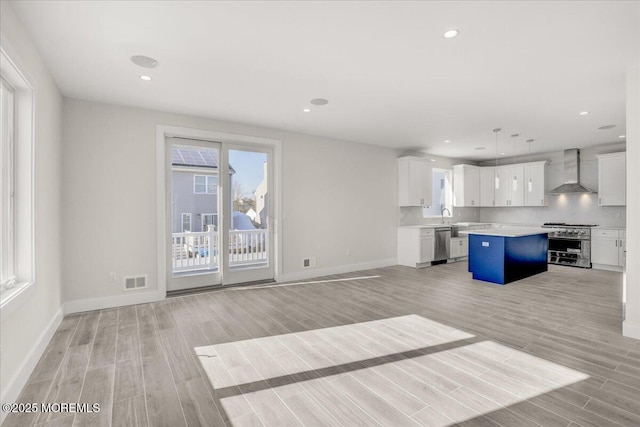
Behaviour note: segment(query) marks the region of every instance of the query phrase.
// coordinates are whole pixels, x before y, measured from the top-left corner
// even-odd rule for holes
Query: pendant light
[[[533,184],[531,176],[530,176],[528,181],[527,184],[527,188],[528,192],[532,192],[533,190]],[[535,140],[533,139],[528,139],[526,142],[528,143],[529,153],[529,159],[531,156],[531,143]]]
[[[492,130],[495,134],[496,146],[495,144],[496,153],[495,160],[496,164],[495,181],[495,188],[497,191],[500,187],[500,179],[497,167],[498,167],[498,134],[501,130],[500,128],[496,128]]]
[[[518,181],[515,169],[516,153],[516,138],[520,135],[518,134],[512,134],[511,136],[513,140],[513,156],[514,174],[512,184],[513,191],[517,191],[518,185]]]

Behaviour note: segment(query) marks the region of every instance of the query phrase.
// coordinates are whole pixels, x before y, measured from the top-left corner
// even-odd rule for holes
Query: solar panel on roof
[[[212,167],[218,167],[217,157],[217,150],[205,148],[200,148],[180,146],[172,146],[172,164],[177,165],[193,166]]]

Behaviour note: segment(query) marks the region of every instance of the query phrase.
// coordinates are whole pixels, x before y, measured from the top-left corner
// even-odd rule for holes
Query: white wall
[[[480,217],[482,222],[489,222],[523,224],[541,224],[545,222],[587,223],[614,226],[625,226],[627,216],[625,207],[604,207],[598,206],[597,194],[577,194],[573,195],[548,195],[549,206],[543,207],[480,208]],[[615,152],[621,152],[626,150],[625,142],[581,149],[581,182],[588,187],[596,191],[598,190],[598,161],[594,155]],[[519,158],[517,162],[548,160],[547,181],[546,190],[548,191],[564,183],[564,151],[558,151]],[[500,164],[510,164],[511,160],[501,160]],[[484,162],[485,166],[493,166],[494,162]]]
[[[627,78],[627,109],[626,113],[627,157],[627,212],[628,216],[627,229],[627,259],[625,276],[626,288],[626,318],[623,324],[623,334],[640,340],[640,263],[636,262],[640,259],[640,191],[638,191],[638,183],[640,183],[640,140],[640,64],[628,69]]]
[[[35,138],[34,145],[35,167],[35,281],[32,295],[16,310],[12,310],[0,326],[0,379],[2,402],[13,401],[24,384],[42,348],[48,341],[48,334],[56,328],[61,317],[60,225],[61,187],[60,183],[61,145],[62,97],[18,17],[8,2],[2,1],[0,5],[0,30],[2,47],[24,74],[32,86],[35,99]]]
[[[156,245],[155,155],[156,125],[160,124],[279,139],[282,143],[283,214],[282,218],[283,278],[290,279],[371,264],[392,263],[396,256],[395,247],[397,216],[397,177],[396,154],[390,149],[220,121],[70,99],[65,99],[63,134],[63,274],[66,302],[124,295],[120,278],[126,275],[147,274],[152,291],[157,288]],[[302,257],[316,256],[316,269],[302,269]],[[116,272],[119,280],[115,283],[109,282],[109,272]]]

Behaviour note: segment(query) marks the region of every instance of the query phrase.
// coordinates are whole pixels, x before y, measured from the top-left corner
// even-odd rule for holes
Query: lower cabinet
[[[400,227],[398,230],[398,244],[397,248],[398,258],[398,264],[411,267],[419,267],[429,265],[434,258],[434,241],[435,234],[433,228],[407,227]]]
[[[600,269],[614,270],[621,271],[624,266],[626,258],[626,231],[617,229],[606,229],[599,228],[592,229],[591,240],[591,260],[593,268]]]
[[[449,258],[457,258],[464,257],[468,256],[468,239],[467,235],[462,237],[452,237],[450,247],[450,254]]]

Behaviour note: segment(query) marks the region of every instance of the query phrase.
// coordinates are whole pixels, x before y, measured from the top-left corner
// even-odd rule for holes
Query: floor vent
[[[126,277],[124,279],[124,289],[127,290],[131,290],[135,289],[146,288],[146,275],[142,275],[144,276]]]

